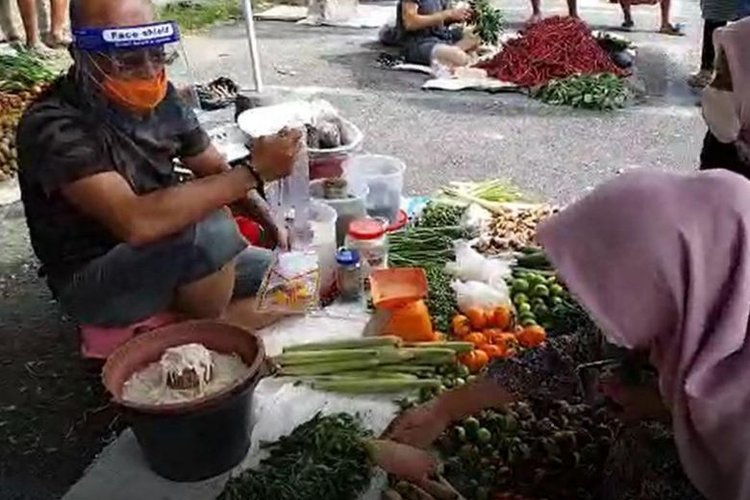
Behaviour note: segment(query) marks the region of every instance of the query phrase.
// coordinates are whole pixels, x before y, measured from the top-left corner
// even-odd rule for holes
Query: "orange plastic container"
[[[373,305],[377,308],[391,310],[402,308],[415,302],[426,298],[428,289],[427,278],[423,268],[394,268],[373,271],[370,275],[370,283]]]

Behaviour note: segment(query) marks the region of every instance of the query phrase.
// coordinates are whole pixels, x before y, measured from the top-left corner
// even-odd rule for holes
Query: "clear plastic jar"
[[[355,220],[350,223],[345,241],[345,246],[350,249],[355,250],[359,253],[362,265],[364,275],[368,276],[373,269],[383,269],[387,267],[387,236],[386,234],[388,222],[383,219],[365,218]]]
[[[342,248],[338,250],[336,257],[337,265],[337,283],[340,296],[343,301],[354,302],[361,300],[363,282],[361,265],[359,253],[355,250],[351,250],[346,248]]]

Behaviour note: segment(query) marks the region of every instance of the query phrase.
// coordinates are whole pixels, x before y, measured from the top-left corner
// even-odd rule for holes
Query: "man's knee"
[[[192,317],[207,319],[216,319],[223,316],[232,298],[235,280],[235,262],[231,261],[219,270],[198,280],[186,284],[177,289],[175,301],[175,307],[180,311]]]
[[[433,50],[432,56],[433,60],[445,66],[454,67],[460,67],[467,66],[471,60],[468,54],[463,50],[457,46],[441,45],[437,45]]]

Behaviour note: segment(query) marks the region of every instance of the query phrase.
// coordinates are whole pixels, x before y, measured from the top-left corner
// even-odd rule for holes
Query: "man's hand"
[[[277,248],[283,251],[288,251],[291,246],[289,231],[277,223],[274,222],[263,226],[267,240],[268,246],[273,249]]]
[[[386,440],[373,440],[368,443],[368,447],[371,458],[376,464],[388,473],[397,477],[420,484],[436,473],[438,469],[438,461],[426,451],[402,444]]]
[[[262,137],[254,141],[252,147],[252,165],[264,182],[269,182],[286,177],[291,174],[295,157],[299,150],[299,141],[301,137],[301,131],[285,129],[273,136]]]
[[[455,8],[445,11],[446,21],[452,23],[460,23],[467,22],[471,19],[472,13],[472,9],[464,7],[458,7],[460,8]]]
[[[621,412],[615,413],[618,418],[626,422],[637,422],[645,420],[653,420],[664,421],[669,419],[670,413],[668,409],[664,404],[657,387],[646,385],[633,386],[624,384],[615,378],[609,378],[599,382],[599,391],[613,401],[622,408]]]

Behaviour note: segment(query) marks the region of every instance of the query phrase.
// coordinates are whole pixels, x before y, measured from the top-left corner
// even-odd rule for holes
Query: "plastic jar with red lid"
[[[387,256],[388,252],[387,241],[387,237],[388,221],[384,219],[372,218],[363,218],[354,220],[350,223],[345,241],[346,248],[357,251],[360,255],[364,276],[368,276],[373,269],[382,269],[387,267]]]

